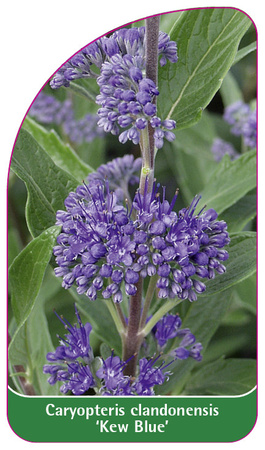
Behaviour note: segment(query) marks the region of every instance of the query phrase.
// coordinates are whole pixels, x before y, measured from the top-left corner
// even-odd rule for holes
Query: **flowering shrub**
[[[249,380],[245,390],[255,385],[255,347],[252,340],[255,318],[253,277],[256,269],[255,248],[255,176],[256,116],[254,92],[244,99],[242,86],[242,100],[235,99],[229,83],[237,83],[232,64],[252,64],[250,46],[241,46],[242,37],[253,40],[253,30],[250,19],[241,12],[230,8],[209,8],[170,14],[171,33],[163,16],[148,17],[143,26],[124,27],[87,45],[62,65],[32,103],[17,140],[12,159],[9,192],[11,217],[10,226],[10,348],[9,355],[13,386],[21,392],[45,395],[84,395],[133,396],[168,394],[219,394],[220,379],[227,384],[227,395],[243,394],[240,378]],[[215,95],[220,87],[220,80],[224,80],[221,91],[222,111],[218,112]],[[23,180],[29,197],[20,200],[19,188]],[[221,356],[230,369],[224,374],[219,372]],[[248,325],[243,338],[239,331],[243,318]],[[226,340],[230,332],[236,339]],[[25,200],[25,213],[20,207]],[[206,381],[200,381],[207,371]]]

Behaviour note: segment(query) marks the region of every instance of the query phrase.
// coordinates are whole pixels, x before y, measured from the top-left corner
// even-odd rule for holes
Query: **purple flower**
[[[29,115],[35,118],[39,122],[45,124],[55,124],[60,125],[66,121],[73,119],[73,115],[72,104],[70,100],[66,100],[63,102],[61,102],[50,95],[48,95],[41,91],[33,102],[31,107],[29,111]]]
[[[48,382],[53,385],[57,382],[64,382],[60,389],[63,394],[70,390],[76,395],[80,395],[90,387],[95,385],[89,366],[89,365],[93,359],[93,352],[89,341],[89,337],[92,327],[89,322],[83,325],[79,314],[75,305],[75,312],[78,322],[78,326],[76,325],[72,326],[67,320],[59,316],[55,313],[59,320],[63,323],[64,327],[68,332],[64,338],[60,337],[60,341],[61,345],[56,348],[54,352],[49,352],[46,357],[49,364],[43,365],[43,372],[52,375],[48,378]]]
[[[125,156],[117,158],[107,163],[100,166],[97,171],[92,173],[88,175],[87,180],[88,184],[102,182],[107,179],[108,180],[110,189],[114,191],[116,195],[118,200],[124,200],[125,195],[128,194],[128,186],[138,184],[139,182],[139,178],[138,174],[141,168],[142,162],[141,158],[134,159],[133,155],[125,155]]]
[[[88,45],[78,52],[65,63],[55,74],[50,83],[52,88],[56,89],[62,86],[68,87],[71,81],[81,78],[94,78],[98,76],[98,69],[101,69],[103,63],[115,55],[119,55],[123,56],[128,55],[136,58],[145,58],[145,27],[127,29],[123,28],[114,32],[110,37],[105,36]],[[159,32],[158,50],[161,67],[165,64],[167,60],[173,63],[177,61],[177,50],[176,43],[170,40],[169,36],[163,32]],[[141,74],[134,69],[131,74],[132,78],[138,78]]]
[[[112,351],[112,355],[105,360],[103,360],[103,363],[100,369],[97,370],[96,375],[100,379],[104,380],[104,388],[110,391],[115,391],[118,387],[121,381],[125,381],[124,380],[123,370],[127,363],[122,362],[118,356],[114,356]]]
[[[47,360],[51,362],[69,361],[73,361],[79,358],[89,361],[92,357],[92,350],[89,341],[89,337],[92,327],[89,323],[83,325],[79,314],[75,306],[75,311],[77,318],[79,327],[76,325],[72,326],[67,320],[62,318],[55,311],[55,313],[59,320],[63,323],[64,327],[68,332],[63,339],[60,337],[61,341],[61,345],[57,347],[55,351],[47,354]]]
[[[83,366],[79,363],[73,363],[68,365],[68,369],[69,377],[67,381],[61,386],[60,391],[64,394],[70,391],[75,395],[80,395],[84,394],[87,390],[96,386],[95,382],[92,375],[91,371],[88,365]]]
[[[223,117],[226,122],[231,125],[231,130],[232,134],[243,137],[245,145],[251,148],[256,148],[256,110],[251,110],[250,106],[242,101],[238,101],[226,107],[224,113]]]
[[[95,65],[96,67],[100,68],[103,62],[105,55],[99,40],[87,46],[73,56],[64,64],[60,68],[53,77],[50,83],[51,88],[56,89],[62,86],[69,87],[71,81],[82,78],[94,78],[98,75],[93,71],[91,70],[91,66]]]
[[[82,395],[91,388],[103,395],[154,395],[154,387],[167,381],[171,373],[167,369],[173,361],[173,359],[167,364],[163,361],[159,366],[157,363],[161,356],[140,359],[137,373],[135,377],[124,375],[124,369],[130,360],[136,356],[134,355],[126,361],[122,361],[119,357],[114,355],[113,350],[110,357],[105,359],[101,358],[101,365],[97,370],[95,376],[93,366],[94,357],[89,341],[89,335],[92,328],[89,323],[82,324],[78,311],[75,307],[78,324],[73,326],[67,321],[56,314],[69,333],[61,341],[61,345],[53,352],[47,354],[48,364],[43,365],[43,372],[50,375],[48,381],[52,386],[57,382],[61,382],[60,392],[64,394],[70,392],[75,395]],[[201,344],[195,342],[195,338],[188,329],[181,329],[181,320],[176,316],[167,315],[159,321],[156,327],[157,332],[155,336],[159,342],[176,337],[181,339],[179,347],[169,353],[176,359],[185,359],[191,357],[198,361],[202,359],[200,352],[202,348]]]
[[[143,358],[139,360],[139,374],[134,383],[133,384],[133,388],[138,395],[154,395],[154,389],[153,389],[155,385],[161,385],[169,379],[170,372],[164,370],[170,365],[172,361],[166,365],[163,363],[158,367],[154,365],[160,357],[160,355],[156,358],[152,359]]]
[[[257,127],[257,118],[256,111],[251,111],[249,115],[248,119],[245,123],[242,128],[242,134],[244,138],[245,145],[251,148],[255,148],[256,147]]]
[[[64,121],[63,126],[64,133],[69,137],[70,141],[76,143],[80,144],[86,142],[92,142],[95,138],[102,137],[103,135],[102,129],[98,127],[97,122],[98,122],[98,118],[96,114],[87,114],[82,118],[77,120],[73,118],[68,118],[70,119]]]
[[[33,103],[29,111],[29,115],[35,118],[39,122],[45,124],[54,124],[62,126],[64,132],[72,142],[75,142],[79,144],[83,142],[90,142],[97,137],[102,137],[103,133],[102,129],[97,126],[98,118],[97,114],[86,114],[83,118],[76,120],[74,116],[74,112],[72,103],[70,99],[61,102],[50,95],[48,95],[41,91]]]
[[[157,111],[155,99],[159,92],[153,81],[145,77],[145,27],[127,29],[125,28],[114,32],[110,37],[104,37],[87,46],[71,58],[60,68],[51,81],[51,87],[55,89],[61,86],[69,87],[71,81],[81,78],[96,78],[100,91],[96,98],[96,103],[100,106],[98,110],[98,126],[108,133],[119,135],[120,142],[124,143],[129,140],[136,144],[140,143],[140,132],[146,128],[149,121],[155,128],[155,144],[157,148],[161,148],[165,139],[171,142],[176,138],[172,130],[176,125],[175,121],[169,119],[163,122],[156,117]],[[177,62],[177,50],[176,43],[172,41],[166,33],[160,31],[158,42],[158,53],[161,67],[168,61],[172,63]],[[92,67],[96,65],[96,72]],[[156,118],[156,125],[153,124]]]
[[[176,337],[181,326],[182,322],[179,316],[177,315],[168,315],[170,314],[166,315],[161,319],[157,323],[155,327],[155,337],[160,347],[164,347],[169,339],[172,339]]]
[[[218,214],[212,209],[207,211],[201,210],[198,215],[194,214],[200,198],[196,196],[189,208],[181,210],[178,214],[172,210],[177,196],[176,193],[170,205],[165,199],[165,191],[161,200],[157,193],[157,189],[154,183],[153,191],[149,193],[145,192],[144,195],[137,193],[134,200],[133,205],[137,212],[138,218],[145,228],[148,238],[145,245],[150,245],[148,253],[138,259],[137,266],[142,265],[138,270],[144,273],[142,269],[152,262],[159,277],[157,284],[159,290],[157,295],[161,298],[173,298],[177,296],[182,299],[188,298],[191,302],[197,299],[197,293],[201,293],[207,288],[198,278],[213,278],[216,272],[223,273],[226,267],[221,263],[228,258],[228,252],[219,250],[229,243],[229,238],[225,222],[216,220]]]
[[[76,280],[77,292],[81,294],[85,293],[91,300],[95,300],[101,290],[103,298],[113,297],[117,302],[121,300],[120,286],[125,276],[127,269],[132,265],[134,257],[133,252],[136,245],[130,237],[135,227],[129,217],[126,208],[117,203],[117,198],[114,192],[110,192],[108,182],[103,183],[99,181],[88,185],[80,186],[75,193],[71,193],[65,202],[67,212],[57,212],[57,224],[62,226],[62,231],[57,240],[58,244],[55,248],[56,261],[59,267],[55,271],[57,276],[63,275],[63,287],[67,289],[71,287]],[[116,276],[119,269],[120,277]]]
[[[231,160],[233,160],[239,157],[240,156],[236,151],[232,144],[223,140],[219,138],[215,138],[212,145],[211,150],[213,154],[214,158],[217,162],[221,161],[224,155],[227,154],[230,156]]]
[[[233,103],[226,107],[224,113],[223,117],[226,122],[231,125],[232,125],[231,132],[236,135],[241,135],[242,133],[242,127],[248,118],[250,111],[250,107],[246,104],[241,101],[236,101],[238,102]]]
[[[175,64],[178,60],[176,43],[174,41],[170,41],[170,37],[164,32],[160,31],[159,34],[159,39],[158,46],[159,54],[161,55],[160,64],[162,66],[166,65],[167,60]]]
[[[157,285],[159,298],[174,298],[196,300],[197,295],[205,291],[206,286],[201,280],[214,278],[216,273],[222,274],[226,270],[223,263],[229,256],[224,248],[230,242],[225,221],[217,221],[217,213],[212,209],[195,212],[201,197],[195,197],[189,208],[182,209],[178,213],[172,210],[177,198],[177,192],[170,203],[165,199],[165,188],[161,197],[159,193],[159,185],[154,184],[151,192],[147,192],[147,183],[143,195],[138,191],[133,200],[131,209],[119,202],[115,192],[111,192],[108,180],[93,180],[89,183],[78,187],[75,192],[71,192],[65,202],[66,211],[57,211],[57,224],[62,227],[61,233],[58,237],[54,252],[58,267],[55,270],[55,275],[63,277],[62,287],[69,289],[75,282],[78,294],[84,294],[93,301],[100,295],[104,298],[111,298],[118,303],[123,300],[122,287],[124,283],[126,295],[134,295],[137,290],[137,281],[142,277],[158,275]]]
[[[139,359],[139,372],[135,378],[123,375],[123,370],[128,361],[124,362],[119,359],[121,358],[112,355],[105,360],[101,368],[96,372],[96,376],[101,380],[102,386],[101,391],[102,395],[112,395],[116,396],[131,395],[154,395],[154,386],[163,384],[168,378],[170,372],[164,370],[170,365],[162,363],[159,367],[154,365],[160,357],[148,359],[146,358]]]
[[[188,358],[188,357],[192,357],[194,359],[199,362],[203,359],[202,358],[201,352],[203,348],[201,343],[197,343],[196,344],[194,335],[187,329],[187,333],[178,347],[171,351],[170,354],[175,359],[179,359],[184,360]],[[186,348],[186,347],[190,347],[191,348]]]
[[[145,62],[143,58],[139,56],[135,57],[128,54],[124,56],[116,53],[111,59],[103,64],[100,77],[98,77],[97,82],[100,88],[100,93],[97,97],[96,101],[101,107],[98,112],[100,118],[98,123],[106,132],[110,132],[115,135],[119,135],[119,139],[121,143],[131,140],[134,144],[138,144],[140,140],[140,132],[146,128],[149,122],[155,129],[154,135],[157,148],[161,148],[165,137],[171,142],[175,137],[171,131],[175,126],[175,121],[171,120],[162,121],[156,117],[157,109],[154,100],[159,93],[157,88],[151,80],[144,77]],[[123,128],[128,130],[122,131]]]
[[[165,348],[168,340],[172,339],[177,338],[181,339],[179,346],[170,352],[170,355],[174,357],[174,359],[186,359],[190,357],[200,362],[202,358],[201,353],[202,347],[201,343],[196,343],[196,339],[195,337],[188,328],[181,328],[182,322],[178,315],[167,314],[158,321],[154,328],[154,335],[160,348]]]

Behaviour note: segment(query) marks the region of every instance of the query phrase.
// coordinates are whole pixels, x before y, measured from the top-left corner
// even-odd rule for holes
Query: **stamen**
[[[175,192],[175,194],[172,200],[169,208],[168,213],[169,214],[171,213],[176,201],[176,200],[178,196],[179,190],[179,188],[177,188]]]

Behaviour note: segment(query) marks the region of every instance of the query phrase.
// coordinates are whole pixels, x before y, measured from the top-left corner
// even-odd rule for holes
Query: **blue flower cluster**
[[[88,186],[91,183],[98,183],[96,182],[104,183],[105,180],[108,180],[109,185],[109,189],[114,192],[118,202],[129,199],[131,194],[127,191],[129,186],[139,184],[139,173],[142,165],[142,161],[141,157],[134,159],[133,155],[125,155],[125,156],[116,158],[113,160],[101,165],[96,171],[89,174],[87,180]]]
[[[99,392],[103,395],[121,396],[136,395],[142,396],[143,395],[154,395],[154,385],[162,385],[168,378],[170,372],[164,370],[169,366],[163,363],[159,366],[154,366],[160,357],[147,359],[142,357],[139,361],[139,373],[133,380],[131,377],[123,375],[123,370],[127,363],[120,360],[120,357],[112,355],[105,360],[102,360],[102,367],[98,370],[96,375],[101,379],[102,386]]]
[[[254,148],[256,147],[256,135],[257,127],[256,114],[256,110],[252,110],[250,106],[242,101],[238,101],[226,107],[224,113],[223,117],[226,122],[231,125],[231,133],[237,136],[242,136],[245,144],[247,147]]]
[[[220,138],[215,138],[212,145],[211,150],[213,154],[215,161],[220,162],[226,153],[230,158],[232,160],[237,159],[240,155],[235,149],[233,145],[231,143],[224,140]]]
[[[177,298],[193,301],[197,299],[197,293],[202,293],[207,288],[202,279],[213,279],[216,273],[222,274],[226,270],[223,263],[228,257],[228,253],[224,248],[230,242],[225,221],[217,221],[217,214],[212,208],[195,213],[200,197],[195,197],[190,206],[177,212],[172,211],[178,194],[176,193],[170,204],[165,197],[165,188],[159,196],[159,186],[154,182],[152,191],[148,193],[147,184],[143,194],[137,191],[130,208],[119,201],[115,191],[111,191],[108,178],[94,177],[77,188],[75,192],[71,192],[65,201],[66,211],[57,211],[57,224],[62,227],[54,250],[57,266],[54,274],[63,278],[62,286],[66,289],[71,288],[75,282],[78,294],[84,294],[91,300],[95,300],[99,295],[106,299],[112,297],[114,302],[120,303],[123,299],[123,285],[128,296],[136,294],[138,279],[157,275],[158,298]],[[123,160],[118,163],[114,160],[110,166],[120,168]],[[124,168],[123,172],[129,169]]]
[[[155,129],[154,134],[155,144],[157,148],[163,147],[163,139],[165,138],[169,141],[173,141],[176,137],[171,130],[175,128],[175,121],[171,120],[162,121],[157,115],[157,108],[153,99],[160,94],[153,81],[144,77],[144,57],[137,57],[137,66],[135,61],[136,57],[129,55],[122,56],[118,54],[111,57],[109,61],[104,63],[101,69],[101,75],[97,81],[100,88],[100,95],[98,95],[96,101],[102,107],[97,111],[100,118],[98,125],[104,128],[104,131],[109,132],[115,135],[119,135],[119,142],[124,143],[129,139],[135,144],[139,144],[140,140],[140,132],[147,127],[148,123]],[[120,133],[120,128],[125,130]]]
[[[68,99],[62,102],[47,94],[41,91],[36,98],[29,111],[29,115],[34,118],[39,122],[43,124],[54,124],[62,126],[63,131],[69,138],[71,142],[80,144],[84,142],[90,142],[97,137],[102,137],[103,133],[102,129],[97,126],[98,118],[97,114],[87,114],[81,119],[75,119],[72,101]]]
[[[78,325],[73,326],[67,321],[61,317],[57,316],[63,324],[68,333],[61,340],[60,345],[52,352],[48,353],[46,357],[48,362],[43,368],[43,372],[50,375],[48,382],[52,385],[58,382],[62,382],[60,389],[61,393],[65,394],[70,392],[76,395],[82,395],[92,388],[102,395],[154,395],[154,386],[161,385],[168,380],[170,372],[166,370],[174,359],[185,359],[190,356],[200,362],[201,359],[200,351],[203,347],[198,342],[189,349],[185,348],[195,343],[195,337],[186,329],[181,330],[181,321],[179,317],[168,315],[158,322],[157,327],[156,337],[161,345],[161,338],[164,341],[177,336],[183,336],[181,346],[170,352],[173,358],[169,364],[163,363],[157,366],[156,364],[160,358],[160,356],[152,358],[140,358],[137,376],[133,378],[123,374],[123,371],[128,361],[124,362],[117,356],[112,355],[105,359],[100,357],[101,365],[94,374],[93,366],[94,356],[90,344],[90,333],[93,327],[88,323],[83,325],[79,314],[75,306],[75,311],[78,321]]]
[[[145,27],[128,29],[124,28],[114,32],[110,37],[104,37],[87,46],[74,56],[57,71],[50,84],[53,89],[62,86],[69,86],[71,81],[81,78],[96,78],[101,92],[96,99],[96,103],[100,105],[98,112],[99,117],[98,126],[102,127],[105,132],[110,132],[115,135],[119,135],[119,139],[122,144],[129,140],[139,145],[141,132],[150,124],[154,129],[154,137],[156,148],[161,148],[165,139],[172,142],[176,137],[172,131],[177,124],[172,120],[161,120],[157,115],[155,100],[159,92],[153,81],[146,77],[145,72]],[[173,63],[177,62],[177,50],[176,43],[172,41],[166,33],[159,31],[158,52],[161,66],[165,65],[168,60]]]
[[[43,91],[40,91],[31,106],[29,110],[29,115],[37,119],[41,123],[45,124],[49,124],[53,123],[59,125],[72,118],[73,114],[71,100],[68,99],[62,102],[54,98],[53,96],[45,94]]]
[[[69,87],[71,81],[83,78],[97,78],[99,74],[99,70],[108,59],[115,55],[119,55],[123,56],[127,55],[138,56],[141,60],[141,65],[145,54],[145,27],[138,28],[122,28],[116,31],[109,37],[105,36],[88,45],[79,51],[64,64],[60,68],[53,77],[50,84],[54,90],[62,86]],[[160,60],[160,65],[164,66],[168,60],[173,63],[178,61],[176,43],[170,40],[169,36],[160,30],[158,41],[158,52]]]
[[[57,382],[63,381],[64,384],[60,387],[61,392],[65,394],[69,391],[76,395],[80,395],[87,391],[90,387],[95,387],[95,383],[89,365],[94,358],[90,344],[89,337],[92,327],[89,323],[83,325],[79,314],[75,306],[75,311],[78,321],[78,325],[73,326],[67,321],[55,313],[63,324],[65,329],[69,332],[61,339],[60,346],[58,346],[54,352],[49,352],[46,357],[49,364],[44,365],[43,372],[50,375],[48,381],[52,386]]]
[[[154,331],[158,346],[162,349],[165,348],[169,340],[173,339],[178,338],[180,339],[179,346],[170,351],[170,355],[176,359],[187,359],[189,356],[198,361],[202,361],[202,357],[201,353],[202,347],[201,343],[196,343],[196,338],[191,332],[189,328],[181,328],[182,324],[181,318],[177,315],[167,314],[159,320],[155,326],[155,330]]]

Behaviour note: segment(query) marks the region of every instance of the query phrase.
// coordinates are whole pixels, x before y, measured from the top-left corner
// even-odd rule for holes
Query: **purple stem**
[[[130,308],[129,312],[128,325],[124,341],[123,354],[123,361],[129,360],[124,370],[124,374],[134,377],[137,365],[138,353],[143,339],[143,335],[139,331],[141,316],[143,285],[143,279],[141,277],[137,284],[137,291],[135,295],[130,297]],[[157,86],[158,49],[159,21],[159,16],[155,16],[146,19],[146,77],[152,80]],[[148,176],[149,189],[153,186],[154,163],[154,152],[155,148],[154,141],[154,131],[151,125],[148,129],[148,139],[143,138],[142,145],[143,167],[144,165],[150,169],[150,175],[145,175],[142,169],[140,184],[140,192],[144,189],[146,177]]]
[[[146,21],[146,77],[152,80],[157,87],[158,81],[158,45],[159,27],[160,19],[159,15],[148,18]],[[155,146],[154,141],[154,131],[149,122],[148,128],[150,152],[151,168],[154,169],[154,150]],[[156,103],[156,96],[154,96],[153,103]]]

